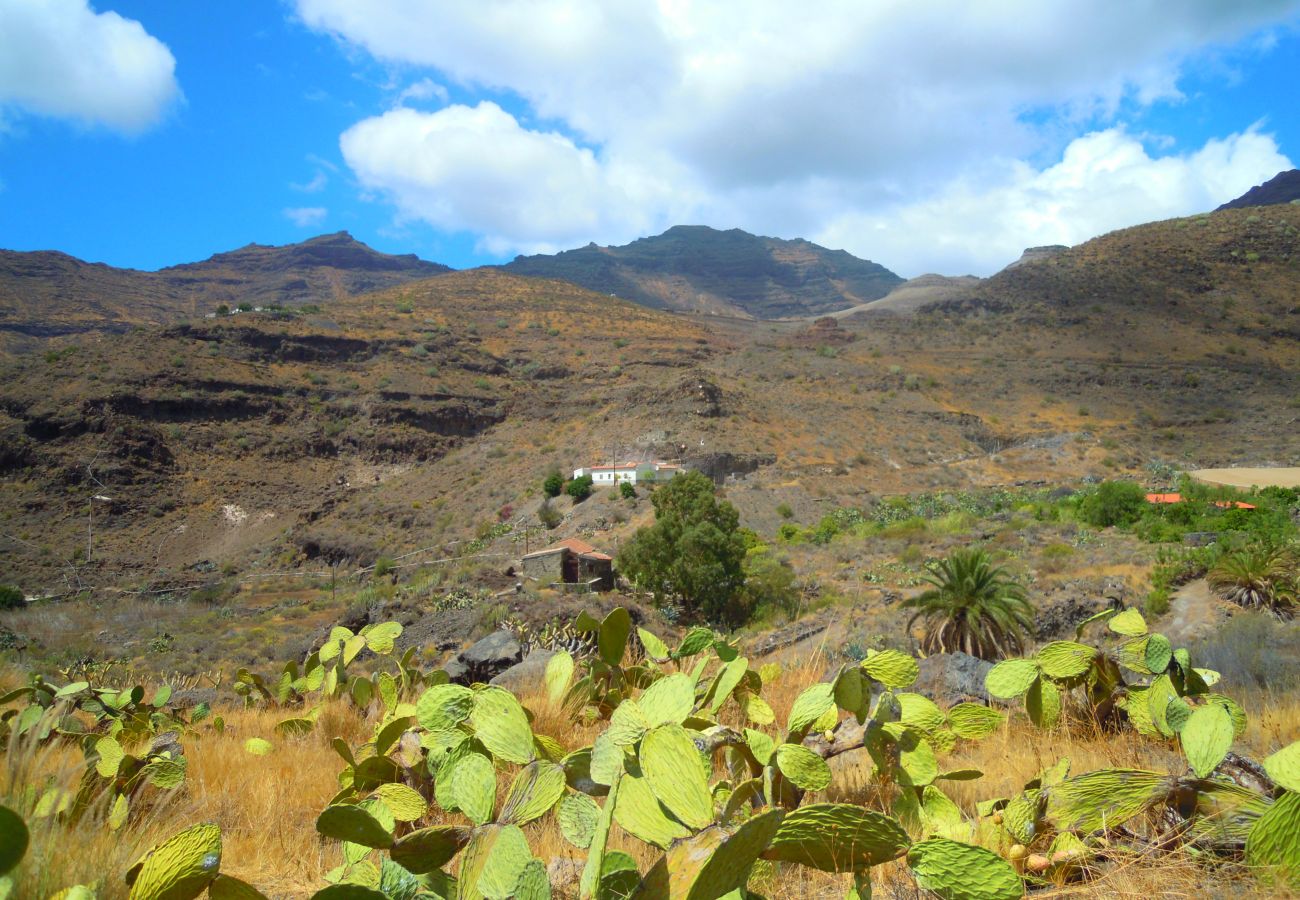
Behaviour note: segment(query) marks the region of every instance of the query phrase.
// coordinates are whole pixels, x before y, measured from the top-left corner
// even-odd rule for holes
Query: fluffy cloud
[[[68,119],[87,125],[100,125],[125,132],[137,132],[155,123],[181,94],[174,76],[175,60],[167,46],[147,33],[139,23],[112,12],[96,13],[85,0],[8,0],[0,5],[0,108],[14,108],[33,114]]]
[[[773,0],[734,5],[671,0],[651,4],[582,0],[446,0],[384,0],[359,6],[346,0],[295,0],[301,19],[386,61],[430,68],[464,90],[523,100],[528,118],[556,124],[533,131],[496,106],[494,129],[475,132],[451,106],[436,138],[424,129],[439,119],[387,115],[361,122],[344,139],[405,130],[422,149],[365,152],[358,175],[404,211],[439,226],[487,233],[487,246],[525,249],[554,243],[614,240],[621,223],[690,220],[786,235],[845,232],[853,219],[871,221],[915,198],[996,198],[984,185],[1033,185],[1030,196],[1066,186],[1044,178],[1083,135],[1134,120],[1153,102],[1180,102],[1179,75],[1206,52],[1232,46],[1300,13],[1300,0],[1262,0],[1244,5],[1201,0],[1178,4],[1106,3],[1082,6],[1073,0],[963,4],[909,0],[829,0],[814,11]],[[1245,170],[1258,156],[1230,157],[1236,168],[1219,183],[1274,174]],[[522,152],[528,175],[512,176],[506,163]],[[568,194],[547,199],[538,186],[553,181]],[[931,267],[948,267],[971,255],[936,256]],[[508,211],[516,188],[523,189],[517,216]],[[473,193],[455,186],[462,176],[477,186]],[[1139,215],[1153,204],[1133,203],[1129,213]],[[635,203],[615,216],[615,200]],[[1090,220],[1114,218],[1102,208]]]
[[[322,223],[328,214],[328,209],[321,207],[295,207],[283,209],[283,215],[300,228],[314,227]]]

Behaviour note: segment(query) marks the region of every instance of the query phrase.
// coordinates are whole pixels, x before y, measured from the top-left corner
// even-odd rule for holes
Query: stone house
[[[614,588],[613,565],[612,557],[599,551],[593,546],[579,538],[569,538],[544,549],[530,553],[522,557],[521,568],[524,577],[544,585],[560,584],[585,585],[595,590],[605,591]]]

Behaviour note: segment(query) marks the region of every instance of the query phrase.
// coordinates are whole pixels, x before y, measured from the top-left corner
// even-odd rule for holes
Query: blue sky
[[[1001,0],[985,4],[828,2],[813,22],[779,1],[731,4],[382,0],[362,5],[343,0],[215,4],[0,0],[0,248],[62,250],[88,260],[151,269],[256,242],[281,244],[344,228],[375,248],[464,267],[594,242],[620,243],[684,222],[811,239],[876,260],[903,274],[993,272],[1031,244],[1077,242],[1112,228],[1209,209],[1300,160],[1300,130],[1292,98],[1300,77],[1300,3],[1275,0],[1233,5],[1208,0],[1162,5]]]

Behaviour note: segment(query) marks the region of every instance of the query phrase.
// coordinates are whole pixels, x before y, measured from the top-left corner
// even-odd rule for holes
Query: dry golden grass
[[[104,809],[95,809],[77,825],[65,826],[48,819],[34,821],[32,847],[18,874],[21,896],[43,897],[68,884],[99,882],[105,899],[126,896],[121,874],[150,846],[192,822],[211,821],[222,826],[223,870],[256,885],[270,897],[304,898],[324,884],[323,874],[342,861],[338,845],[318,839],[313,822],[337,789],[335,777],[344,765],[329,744],[337,736],[356,747],[370,737],[377,722],[360,716],[348,703],[332,702],[322,709],[315,732],[300,738],[276,741],[270,755],[252,756],[243,747],[248,737],[271,737],[282,710],[226,709],[224,732],[204,728],[185,742],[189,766],[185,788],[163,797],[119,833],[107,829]],[[977,800],[1010,795],[1045,767],[1069,756],[1076,773],[1111,765],[1178,772],[1186,765],[1176,751],[1131,733],[1105,734],[1076,722],[1044,734],[1017,716],[983,742],[964,744],[940,763],[946,769],[976,767],[986,774],[975,782],[946,782],[945,789],[972,816]],[[1165,898],[1279,896],[1259,888],[1240,867],[1226,864],[1213,869],[1180,851],[1132,858],[1093,883],[1063,886],[1041,896]],[[0,800],[29,814],[36,797],[50,781],[72,789],[84,767],[75,745],[11,745],[0,771]],[[1251,725],[1236,749],[1258,758],[1300,737],[1300,702],[1290,697],[1262,695],[1247,698]],[[565,842],[551,816],[525,827],[536,856],[553,864],[558,896],[575,886],[585,855]],[[768,897],[796,898],[843,897],[848,878],[792,867],[764,874],[756,884]],[[534,731],[552,736],[569,750],[590,744],[602,727],[577,723],[539,692],[520,697],[534,715]],[[821,677],[829,660],[818,650],[784,671],[765,693],[782,722],[798,693]],[[868,783],[869,764],[848,754],[833,761],[836,779],[830,790],[809,799],[880,805]],[[877,897],[919,897],[904,865],[895,862],[872,871]],[[630,852],[644,871],[659,854],[615,828],[610,847]],[[433,810],[422,824],[466,823],[460,815]],[[518,768],[506,765],[500,773],[499,795],[503,795]],[[0,669],[0,685],[18,680],[14,671]]]

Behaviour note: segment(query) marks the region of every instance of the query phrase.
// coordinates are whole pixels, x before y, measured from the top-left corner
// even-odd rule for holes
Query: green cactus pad
[[[760,696],[747,692],[741,694],[739,702],[742,710],[747,720],[758,725],[769,725],[775,722],[775,713],[769,704]]]
[[[1036,658],[1042,671],[1051,678],[1064,680],[1081,676],[1090,668],[1097,653],[1096,649],[1087,645],[1070,641],[1056,641],[1048,644],[1038,651]]]
[[[1169,725],[1166,714],[1170,702],[1178,697],[1169,675],[1160,675],[1152,683],[1146,693],[1147,704],[1152,723],[1160,734],[1170,738],[1174,736],[1174,731]]]
[[[600,816],[600,807],[586,794],[571,792],[564,795],[557,808],[556,816],[562,835],[571,845],[584,850],[590,846],[593,834]]]
[[[675,673],[659,679],[649,686],[636,701],[650,728],[665,724],[681,724],[691,713],[695,699],[694,684],[688,675],[681,673]]]
[[[1258,819],[1271,808],[1272,801],[1260,794],[1231,782],[1203,780],[1195,784],[1196,807],[1194,817],[1189,824],[1189,835],[1192,841],[1215,847],[1241,847],[1246,844],[1250,830]]]
[[[531,761],[535,754],[532,732],[525,711],[513,694],[499,687],[489,687],[476,694],[470,721],[474,726],[476,735],[494,757],[522,765]]]
[[[388,896],[380,890],[359,884],[344,883],[329,886],[318,891],[311,896],[311,900],[391,900]]]
[[[617,666],[621,664],[626,648],[632,625],[630,614],[624,607],[615,607],[601,622],[597,636],[598,647],[601,658],[610,666]]]
[[[387,655],[393,651],[395,641],[401,634],[404,628],[397,622],[383,622],[363,629],[362,633],[367,647],[376,654]]]
[[[1165,720],[1170,729],[1175,733],[1180,733],[1191,716],[1194,708],[1181,697],[1175,697],[1166,705],[1165,714]]]
[[[137,868],[133,867],[134,877],[129,896],[131,900],[191,900],[203,892],[218,874],[221,861],[221,832],[217,824],[205,823],[192,826],[180,832],[149,852]]]
[[[1168,638],[1161,634],[1151,634],[1147,641],[1144,653],[1144,663],[1151,672],[1157,674],[1165,672],[1168,668],[1173,656],[1173,648]]]
[[[673,655],[678,658],[687,658],[703,652],[712,647],[715,641],[715,635],[710,629],[699,626],[695,626],[686,634]]]
[[[985,688],[991,696],[1001,699],[1012,699],[1023,695],[1038,676],[1039,672],[1036,662],[1032,660],[1015,658],[1002,661],[993,666],[985,675]]]
[[[872,679],[891,688],[900,688],[907,687],[914,683],[919,674],[919,665],[911,655],[897,650],[886,650],[870,653],[860,664],[863,672]]]
[[[619,704],[614,710],[610,718],[609,727],[605,733],[613,744],[620,747],[628,747],[637,743],[648,730],[650,726],[637,701],[629,699]]]
[[[28,829],[22,817],[6,806],[0,805],[0,875],[12,870],[25,854],[30,838]]]
[[[1263,760],[1263,765],[1270,778],[1279,786],[1293,792],[1300,792],[1300,741],[1297,741],[1272,754]]]
[[[592,831],[592,837],[579,886],[579,896],[585,900],[595,895],[600,883],[609,836],[613,820],[613,813],[617,803],[617,797],[622,779],[617,777],[611,787],[605,803],[600,810],[596,824]]]
[[[589,773],[591,780],[600,785],[613,785],[624,770],[624,750],[615,743],[607,731],[596,738],[591,751]]]
[[[1009,863],[994,853],[983,848],[940,837],[934,837],[914,845],[908,853],[908,863],[919,887],[933,892],[944,900],[1017,900],[1024,895],[1024,887],[1019,876]]]
[[[477,825],[483,825],[492,819],[496,793],[496,774],[492,762],[479,753],[471,753],[456,762],[450,773],[450,795],[454,807],[458,809]]]
[[[441,825],[416,830],[396,840],[390,850],[390,858],[412,873],[422,874],[434,871],[452,860],[469,841],[472,835],[472,830],[463,826]]]
[[[371,813],[359,806],[347,804],[335,804],[327,807],[318,817],[315,828],[323,836],[368,847],[384,849],[392,845],[393,839],[391,832]]]
[[[487,900],[509,900],[516,896],[515,888],[521,876],[533,857],[523,831],[516,825],[491,826],[495,833],[495,839],[487,853],[486,859],[477,879],[476,887]]]
[[[1161,733],[1156,727],[1151,715],[1149,699],[1149,688],[1130,687],[1123,706],[1133,727],[1141,734],[1147,736],[1157,736]]]
[[[964,702],[952,707],[948,712],[948,723],[953,732],[961,738],[978,740],[989,735],[1002,725],[1004,718],[1000,712],[990,707],[976,703]]]
[[[1025,696],[1026,710],[1032,722],[1040,728],[1052,728],[1059,722],[1062,706],[1060,691],[1053,682],[1045,678],[1039,677],[1033,682]]]
[[[671,654],[666,644],[658,637],[645,629],[638,627],[636,630],[647,657],[653,661],[658,663],[667,662]]]
[[[548,697],[552,703],[557,703],[562,700],[569,687],[575,668],[574,659],[568,651],[559,650],[547,662],[544,674],[544,683]]]
[[[782,744],[777,747],[776,754],[777,767],[790,782],[806,791],[822,790],[829,786],[832,776],[828,763],[816,753],[802,745],[790,744]]]
[[[1300,890],[1300,793],[1286,792],[1251,827],[1246,846],[1246,860],[1249,865],[1258,869],[1258,875],[1262,880],[1284,884],[1295,890]]]
[[[744,733],[746,744],[761,767],[767,765],[775,749],[774,741],[769,735],[756,730],[747,728]]]
[[[1214,770],[1227,754],[1234,740],[1234,730],[1231,716],[1225,708],[1216,704],[1208,704],[1193,710],[1180,733],[1182,747],[1189,764],[1198,777],[1205,778]]]
[[[856,715],[860,713],[865,717],[866,706],[870,695],[870,685],[862,671],[857,665],[844,665],[834,681],[833,694],[835,705],[839,708]]]
[[[1046,815],[1060,831],[1094,832],[1121,825],[1141,813],[1168,794],[1173,779],[1161,773],[1142,770],[1120,769],[1104,769],[1065,779],[1047,791]]]
[[[423,796],[409,786],[398,783],[389,783],[378,786],[373,794],[381,799],[397,822],[415,822],[426,814],[428,805]]]
[[[546,865],[540,859],[531,859],[520,874],[516,883],[513,896],[514,900],[550,900],[551,892],[548,874]]]
[[[1220,705],[1227,710],[1233,722],[1235,736],[1239,738],[1244,734],[1248,723],[1247,714],[1241,706],[1230,698],[1219,694],[1204,694],[1204,698],[1207,703]]]
[[[300,717],[293,717],[282,720],[275,725],[273,730],[278,737],[284,738],[299,737],[310,733],[315,728],[315,722],[311,719]]]
[[[469,717],[475,705],[475,694],[470,688],[454,684],[442,684],[430,688],[423,693],[416,703],[416,719],[423,728],[429,731],[448,731],[454,729]]]
[[[709,710],[715,714],[731,695],[732,691],[740,684],[748,668],[748,660],[743,657],[737,657],[729,662],[720,669],[711,688],[711,697],[709,701]]]
[[[768,811],[747,821],[732,833],[718,826],[710,827],[691,838],[675,844],[646,875],[633,897],[672,900],[713,900],[717,898],[739,896],[760,853],[769,844],[780,825],[785,812],[779,809]]]
[[[899,751],[899,768],[912,785],[919,788],[932,782],[938,774],[938,768],[936,756],[931,744],[917,732],[906,728],[896,738]]]
[[[1115,634],[1132,637],[1141,637],[1147,633],[1147,625],[1141,613],[1136,609],[1126,609],[1112,617],[1107,624],[1109,629]]]
[[[645,778],[624,774],[620,782],[613,819],[626,831],[644,842],[666,849],[676,840],[689,836],[692,831],[666,814]]]
[[[820,683],[811,686],[799,694],[792,706],[786,731],[793,733],[803,732],[820,718],[828,710],[834,708],[833,685],[826,683]]]
[[[504,824],[525,824],[543,816],[559,801],[565,790],[565,773],[562,767],[553,763],[536,760],[522,769],[516,776],[505,799],[498,821]]]
[[[821,803],[802,807],[786,815],[769,847],[762,855],[767,859],[800,864],[828,872],[847,872],[856,871],[894,859],[903,854],[912,843],[899,821],[885,815],[850,804]]]
[[[640,756],[642,769],[651,789],[660,802],[681,822],[695,829],[704,828],[713,822],[713,804],[703,763],[693,741],[684,728],[676,725],[663,725],[649,732],[642,741]]]
[[[95,764],[95,768],[100,776],[109,779],[116,777],[120,765],[125,757],[125,752],[116,739],[110,736],[104,736],[95,741],[95,750],[98,755],[98,759]]]
[[[921,817],[927,832],[957,839],[963,832],[968,835],[970,828],[957,804],[941,790],[932,784],[924,787],[920,807]]]
[[[232,876],[220,874],[207,887],[208,900],[267,900],[265,895],[245,882]],[[93,900],[93,893],[88,896]]]
[[[920,694],[906,692],[895,695],[902,710],[898,721],[924,732],[931,732],[942,727],[945,719],[944,713],[934,702]]]
[[[1018,843],[1027,844],[1031,842],[1038,832],[1038,822],[1042,809],[1041,792],[1037,789],[1029,789],[1011,798],[1002,811],[1004,818],[1003,825],[1006,830]]]

